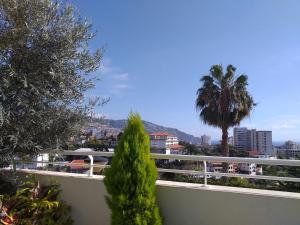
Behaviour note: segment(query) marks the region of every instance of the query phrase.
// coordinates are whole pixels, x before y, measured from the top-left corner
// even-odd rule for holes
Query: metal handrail
[[[186,170],[170,169],[158,168],[158,172],[165,172],[183,174],[188,174],[199,175],[203,176],[204,180],[204,186],[208,185],[207,184],[207,180],[209,176],[226,177],[237,177],[249,179],[277,180],[278,181],[300,182],[300,178],[290,177],[267,176],[261,175],[252,175],[236,173],[229,173],[207,172],[207,162],[238,163],[243,163],[278,166],[300,166],[300,160],[273,159],[257,158],[250,158],[228,157],[210,156],[188,155],[168,154],[170,155],[162,154],[151,153],[150,156],[154,159],[186,160],[193,161],[203,162],[204,166],[204,171]],[[72,166],[81,166],[85,167],[90,168],[89,176],[93,176],[93,167],[106,168],[110,166],[104,165],[94,164],[94,156],[111,157],[114,155],[114,152],[106,152],[92,151],[88,152],[70,151],[54,151],[52,152],[46,152],[44,153],[63,155],[84,156],[88,156],[90,160],[90,164],[82,163],[59,162],[41,161],[31,161],[27,163],[37,162],[43,164],[61,165]]]
[[[208,156],[190,155],[168,154],[170,155],[164,154],[150,153],[151,158],[156,159],[168,159],[179,160],[198,161],[215,162],[238,163],[251,163],[258,164],[271,165],[294,166],[300,166],[300,160],[275,159],[255,158],[250,158],[230,157]],[[67,151],[59,151],[55,153],[57,153],[63,155],[74,155],[89,156],[87,155],[97,156],[112,157],[114,154],[114,152],[107,152],[93,151],[89,152]]]

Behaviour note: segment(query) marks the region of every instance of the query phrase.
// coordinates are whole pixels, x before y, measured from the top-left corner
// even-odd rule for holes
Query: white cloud
[[[129,80],[129,74],[127,73],[119,73],[121,74],[116,74],[112,76],[113,78],[114,79],[122,81],[126,81]]]
[[[273,131],[273,140],[286,140],[290,139],[298,141],[300,140],[300,117],[296,115],[281,115],[279,116],[271,117],[266,120],[261,121],[259,129],[263,129],[262,128],[268,129]]]
[[[113,85],[109,92],[112,94],[118,95],[120,97],[123,92],[131,88],[130,87],[130,86],[126,84],[115,84],[117,85]]]
[[[294,115],[281,115],[279,116],[271,117],[265,120],[261,121],[261,125],[267,126],[275,130],[286,129],[291,129],[299,127],[300,123],[300,119],[298,116]]]
[[[99,73],[102,75],[109,75],[113,74],[117,72],[117,69],[113,67],[109,66],[101,66],[99,70]]]
[[[105,58],[102,62],[98,71],[101,75],[105,75],[113,73],[118,69],[113,67],[110,59]]]
[[[295,124],[294,124],[290,121],[280,121],[280,122],[273,125],[272,126],[272,130],[278,130],[287,129],[291,129],[295,128]]]
[[[111,60],[109,59],[104,59],[98,71],[101,75],[106,75],[114,79],[121,80],[128,80],[129,78],[129,74],[124,72],[119,68],[113,65]]]
[[[104,119],[108,117],[108,114],[102,113],[93,113],[92,117],[93,115],[93,119],[94,118]]]
[[[129,73],[125,72],[118,67],[114,65],[110,59],[104,59],[102,64],[98,72],[99,74],[104,75],[104,79],[106,80],[108,89],[109,89],[109,93],[112,94],[119,95],[130,88],[130,87],[129,83],[130,79]]]

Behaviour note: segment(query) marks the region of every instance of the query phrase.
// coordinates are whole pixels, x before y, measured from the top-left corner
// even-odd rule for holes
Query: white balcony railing
[[[277,166],[300,166],[300,160],[271,159],[251,158],[228,157],[206,156],[191,155],[163,154],[157,154],[151,153],[151,158],[156,159],[182,160],[189,161],[203,162],[203,171],[187,170],[172,169],[158,168],[158,172],[164,172],[182,174],[198,175],[203,176],[204,180],[204,186],[208,185],[207,184],[207,179],[212,176],[219,177],[237,177],[251,179],[273,180],[280,181],[296,182],[300,182],[300,178],[292,177],[267,176],[263,175],[254,175],[235,173],[230,173],[208,172],[207,168],[207,163],[219,162],[230,163],[242,163]],[[90,160],[89,164],[76,163],[64,162],[41,161],[35,162],[42,164],[48,164],[66,166],[80,166],[89,168],[89,176],[93,176],[93,168],[97,167],[100,168],[105,168],[110,166],[108,165],[104,165],[94,164],[94,156],[111,157],[115,154],[112,152],[103,152],[93,151],[89,152],[67,151],[55,151],[50,154],[64,155],[81,156],[88,156]],[[20,161],[26,163],[33,163],[33,161],[28,162]]]

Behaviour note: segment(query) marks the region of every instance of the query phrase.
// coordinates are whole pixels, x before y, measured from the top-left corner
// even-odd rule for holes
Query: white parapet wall
[[[300,225],[300,194],[293,193],[241,188],[217,186],[204,187],[198,184],[183,183],[164,181],[157,181],[157,196],[158,202],[165,225]],[[61,199],[68,203],[72,208],[72,216],[76,225],[110,225],[110,211],[105,201],[106,192],[102,176],[97,176],[89,177],[85,175],[77,174],[27,170],[21,172],[28,173],[35,173],[42,182],[46,182],[50,179],[55,179],[61,186]]]

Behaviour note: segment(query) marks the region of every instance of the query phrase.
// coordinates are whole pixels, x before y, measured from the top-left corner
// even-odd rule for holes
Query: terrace
[[[282,177],[228,173],[216,173],[207,171],[207,163],[216,162],[239,163],[253,163],[262,165],[285,166],[300,166],[300,160],[290,160],[247,158],[180,155],[150,154],[153,159],[185,160],[196,161],[203,164],[203,171],[166,169],[158,168],[159,172],[187,174],[191,174],[203,177],[203,184],[177,182],[161,180],[157,180],[157,198],[163,219],[165,224],[178,225],[190,225],[194,224],[209,225],[237,225],[241,224],[246,225],[251,225],[255,224],[262,225],[300,225],[300,218],[298,214],[300,210],[300,193],[295,193],[245,188],[208,185],[208,179],[213,176],[240,177],[244,179],[255,179],[300,182],[300,178],[288,177]],[[100,175],[94,175],[93,169],[107,167],[107,165],[102,165],[94,164],[93,157],[110,157],[115,153],[109,152],[82,152],[64,151],[57,154],[66,155],[88,156],[90,159],[90,164],[76,164],[76,166],[82,166],[88,168],[88,174],[84,174],[22,169],[17,170],[21,174],[36,174],[42,182],[46,182],[52,177],[60,183],[62,191],[61,198],[69,204],[72,208],[72,215],[76,225],[83,224],[89,225],[100,224],[110,224],[110,211],[105,201],[106,190],[103,181],[104,176]],[[70,165],[70,162],[56,162],[44,161],[43,164],[62,165]]]
[[[6,190],[0,193],[0,224],[61,224],[66,214],[66,225],[71,223],[70,213],[76,225],[110,224],[112,219],[118,219],[112,224],[160,224],[175,225],[300,225],[300,169],[300,160],[290,160],[182,155],[173,155],[169,153],[210,154],[217,152],[225,156],[243,155],[253,153],[268,154],[273,151],[273,140],[294,139],[299,141],[299,78],[296,74],[298,64],[299,14],[299,3],[279,4],[238,1],[195,1],[189,4],[172,1],[143,1],[137,4],[126,1],[90,1],[36,0],[20,1],[0,0],[0,171],[11,179],[0,178],[0,189],[3,181]],[[75,151],[50,152],[63,160],[58,162],[48,155],[41,160],[32,158],[43,149],[58,148],[93,147],[97,151],[117,146],[116,153],[122,155],[112,162],[112,170],[106,170],[113,152]],[[191,140],[198,145],[200,140],[180,131],[143,121],[138,113],[130,113],[129,120],[110,127],[98,116],[106,115],[110,118],[125,118],[129,111],[141,111],[143,119],[162,122],[198,135],[203,132],[201,147],[190,145]],[[147,132],[160,131],[149,138],[157,153],[161,147],[167,154],[150,154],[157,162],[159,179],[155,180],[157,173],[153,163],[149,159],[149,142]],[[214,131],[206,128],[204,123],[222,131],[221,145],[214,148],[206,148],[210,140],[206,134],[213,134],[215,141],[220,139]],[[279,147],[278,153],[288,157],[295,157],[300,147],[297,143],[289,142],[284,149]],[[33,187],[24,186],[28,174],[35,174],[38,178]],[[18,157],[25,157],[18,161],[17,172],[3,167]],[[243,128],[231,138],[230,129],[247,124],[251,129]],[[53,178],[59,185],[42,186],[38,181],[47,184]],[[99,107],[108,103],[113,98],[112,106],[103,110]],[[106,201],[108,192],[112,198],[110,208]],[[96,30],[103,31],[103,37],[98,38]],[[254,116],[252,121],[244,122],[249,115]],[[231,184],[228,180],[238,180],[235,186]],[[265,174],[262,165],[271,170]],[[169,134],[172,130],[182,137]],[[68,160],[65,156],[80,156]],[[157,202],[161,213],[161,219],[158,213]],[[106,55],[106,45],[110,49]],[[228,165],[228,169],[224,169],[224,163]],[[238,70],[233,64],[241,66]]]

